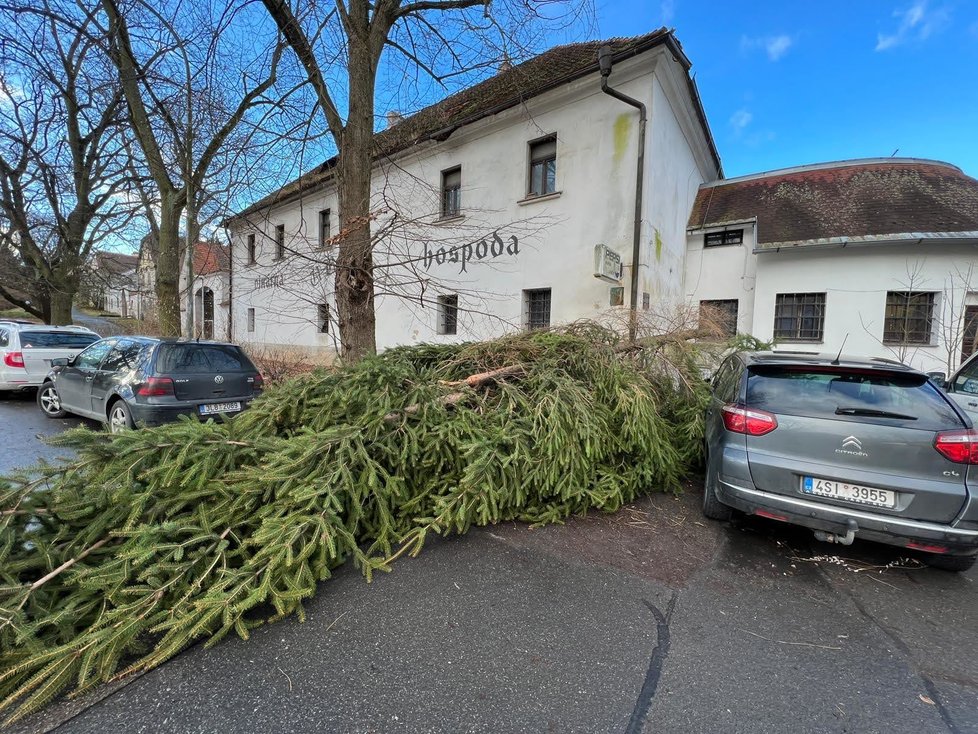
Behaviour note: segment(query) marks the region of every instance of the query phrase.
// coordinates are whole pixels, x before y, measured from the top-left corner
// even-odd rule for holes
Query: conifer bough
[[[74,450],[76,458],[0,480],[0,707],[13,719],[31,713],[68,688],[80,692],[100,683],[159,665],[198,639],[213,645],[232,631],[245,639],[255,626],[294,613],[303,618],[303,604],[338,565],[351,560],[369,577],[406,553],[418,554],[429,534],[465,533],[470,527],[516,519],[537,523],[555,522],[592,508],[612,511],[648,490],[673,490],[701,449],[704,388],[690,356],[662,341],[645,350],[620,350],[614,333],[588,323],[561,332],[535,333],[476,344],[396,348],[346,368],[304,376],[270,388],[246,412],[225,423],[189,421],[114,435],[77,428],[55,441]]]

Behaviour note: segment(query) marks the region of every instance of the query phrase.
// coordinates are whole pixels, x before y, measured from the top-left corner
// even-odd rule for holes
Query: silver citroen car
[[[961,572],[975,565],[978,545],[978,435],[967,412],[925,374],[890,360],[780,351],[733,354],[724,361],[712,380],[713,395],[706,416],[706,465],[703,510],[707,518],[727,520],[734,510],[811,528],[819,540],[849,545],[857,537],[921,551],[930,566]]]

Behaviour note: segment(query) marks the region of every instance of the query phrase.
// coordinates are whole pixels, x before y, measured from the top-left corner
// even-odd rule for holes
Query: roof
[[[835,238],[869,238],[873,236],[912,233],[978,233],[978,182],[953,165],[937,161],[891,158],[842,161],[780,170],[705,184],[700,188],[689,219],[689,228],[696,229],[757,218],[757,244],[788,244]]]
[[[95,254],[96,264],[97,268],[106,270],[114,274],[121,274],[135,269],[138,262],[138,256],[114,252],[104,251],[100,251]]]
[[[690,94],[706,139],[718,170],[722,170],[719,158],[694,81],[688,75],[690,64],[672,30],[662,28],[640,36],[582,42],[558,46],[448,97],[409,116],[373,136],[374,160],[390,156],[424,142],[445,140],[460,127],[516,106],[533,97],[599,70],[597,56],[600,46],[610,45],[615,64],[661,45],[667,46],[686,71]],[[274,204],[282,202],[330,179],[337,161],[335,156],[280,189],[254,203],[233,217],[241,217]]]
[[[215,242],[201,241],[196,244],[194,249],[193,268],[194,275],[205,275],[229,270],[229,254],[226,246]]]

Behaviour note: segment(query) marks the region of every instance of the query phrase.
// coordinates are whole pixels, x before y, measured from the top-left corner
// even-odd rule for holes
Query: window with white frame
[[[247,308],[247,330],[249,333],[255,331],[255,308]]]

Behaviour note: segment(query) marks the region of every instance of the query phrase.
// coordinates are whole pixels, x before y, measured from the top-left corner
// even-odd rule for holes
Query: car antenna
[[[835,365],[839,365],[842,352],[847,339],[849,334],[847,333],[843,340],[842,344],[836,358],[829,364]]]

